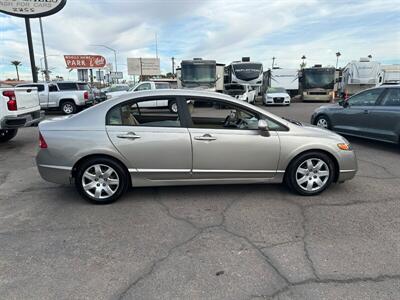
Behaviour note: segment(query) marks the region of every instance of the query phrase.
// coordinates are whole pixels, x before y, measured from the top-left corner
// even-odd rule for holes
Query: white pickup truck
[[[40,107],[38,93],[36,88],[26,87],[10,88],[0,88],[0,143],[6,142],[15,137],[19,128],[26,127],[39,123],[44,117],[44,113]]]
[[[21,84],[16,87],[36,87],[39,93],[40,105],[42,109],[58,109],[67,115],[76,113],[80,109],[94,104],[94,93],[86,82],[74,82],[49,82],[37,83]]]
[[[123,95],[129,92],[132,92],[148,90],[171,89],[171,86],[169,82],[159,81],[141,81],[133,87],[128,90],[117,91],[113,92],[106,92],[107,99],[109,99]],[[160,99],[162,100],[147,101],[145,105],[142,103],[141,107],[157,107],[161,108],[168,107],[171,112],[177,113],[178,109],[175,101],[171,101]]]

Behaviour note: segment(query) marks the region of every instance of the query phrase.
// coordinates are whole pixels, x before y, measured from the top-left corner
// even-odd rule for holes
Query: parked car
[[[0,143],[7,142],[16,136],[19,128],[26,127],[39,123],[44,117],[44,113],[41,109],[39,103],[39,96],[36,88],[27,88],[19,87],[17,88],[0,88]]]
[[[239,100],[248,102],[249,103],[253,103],[255,102],[256,92],[249,84],[226,84],[224,87],[224,93],[229,95]]]
[[[321,127],[333,130],[342,134],[393,143],[400,143],[400,85],[385,85],[379,87],[366,90],[354,95],[346,100],[343,100],[336,104],[326,105],[315,110],[311,118],[311,123]]]
[[[116,92],[107,94],[108,99],[119,96],[127,94],[129,92],[136,92],[148,90],[152,90],[169,89],[171,88],[169,82],[144,81],[138,83],[127,91]],[[170,101],[161,99],[162,100],[152,101],[145,103],[146,107],[163,108],[168,108],[172,112],[176,114],[178,110],[176,102],[174,100]]]
[[[74,181],[78,192],[86,199],[95,203],[109,203],[118,199],[128,187],[206,184],[272,183],[286,182],[298,194],[311,196],[322,192],[333,182],[341,182],[353,178],[357,170],[357,162],[355,154],[346,140],[338,134],[313,126],[306,126],[296,122],[292,123],[255,106],[222,94],[190,90],[158,90],[129,93],[110,101],[103,102],[74,116],[60,120],[48,120],[39,124],[40,148],[36,160],[40,175],[46,180],[64,185]],[[147,102],[164,99],[177,102],[178,114],[147,107]],[[216,104],[205,107],[195,102],[210,102]]]
[[[284,88],[280,87],[269,87],[263,96],[263,104],[266,105],[290,105],[291,101],[290,95],[287,92]]]
[[[107,97],[106,93],[102,91],[102,90],[98,88],[93,86],[91,89],[93,92],[95,102],[98,103],[106,100],[107,98]]]
[[[85,82],[70,82],[66,81],[64,82],[49,82],[37,83],[21,84],[17,87],[36,87],[39,93],[40,105],[42,109],[58,109],[67,115],[76,113],[79,109],[90,106],[94,104],[94,95],[88,84]]]

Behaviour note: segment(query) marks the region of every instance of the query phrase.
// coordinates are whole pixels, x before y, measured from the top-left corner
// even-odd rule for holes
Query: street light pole
[[[39,18],[40,29],[41,33],[42,44],[43,50],[44,59],[45,71],[45,79],[47,83],[50,80],[49,75],[48,63],[47,58],[45,44],[43,31],[42,20],[43,19]]]
[[[110,47],[105,45],[100,44],[98,45],[93,45],[91,46],[103,47],[109,50],[114,52],[114,56],[115,70],[116,74],[118,72],[117,61],[117,59],[116,50]],[[118,79],[116,79],[116,80],[118,84]]]

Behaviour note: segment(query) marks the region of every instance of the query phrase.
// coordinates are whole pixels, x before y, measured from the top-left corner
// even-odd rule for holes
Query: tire
[[[93,158],[86,161],[78,167],[75,179],[75,184],[78,191],[83,198],[93,204],[109,204],[116,201],[126,192],[129,183],[128,176],[129,176],[121,164],[110,158]],[[109,170],[109,176],[105,175]]]
[[[315,151],[302,154],[294,159],[290,164],[287,170],[285,181],[289,188],[296,193],[305,196],[311,196],[318,195],[330,186],[334,179],[336,171],[334,162],[332,160],[328,155],[321,152],[313,152]],[[311,161],[313,169],[308,163]]]
[[[77,108],[74,102],[72,101],[65,101],[61,104],[60,108],[63,113],[63,114],[68,115],[73,114],[77,112]]]
[[[321,115],[316,118],[314,126],[315,125],[319,127],[327,129],[331,129],[331,123],[328,117],[324,115]]]
[[[0,143],[3,143],[8,141],[15,137],[17,135],[18,129],[2,129],[4,130],[0,130]]]
[[[176,101],[171,101],[168,103],[168,107],[171,113],[177,114],[178,113],[178,109]]]

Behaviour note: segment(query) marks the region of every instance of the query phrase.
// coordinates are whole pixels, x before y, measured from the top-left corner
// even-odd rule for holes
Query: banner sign
[[[128,75],[159,75],[161,74],[160,69],[160,59],[158,58],[129,58],[127,59],[128,71]]]
[[[106,63],[106,59],[102,56],[98,55],[64,55],[65,62],[68,69],[97,69],[105,67]]]
[[[62,9],[66,5],[66,0],[0,0],[0,12],[18,17],[33,18],[48,16],[54,14]]]

